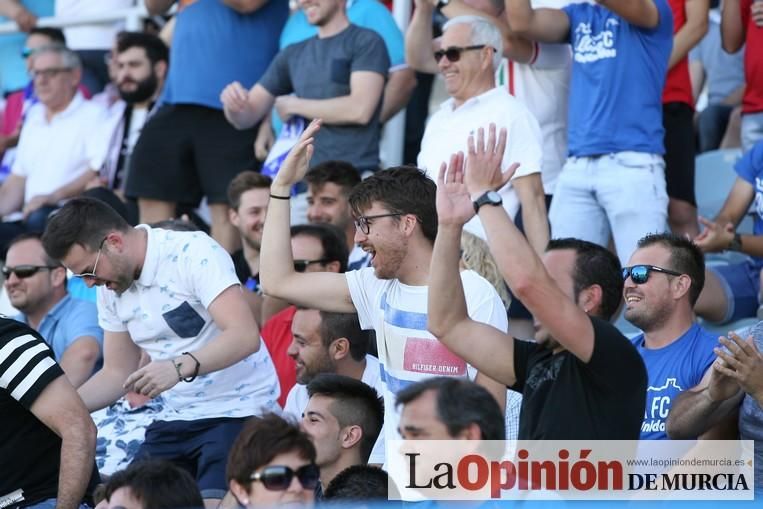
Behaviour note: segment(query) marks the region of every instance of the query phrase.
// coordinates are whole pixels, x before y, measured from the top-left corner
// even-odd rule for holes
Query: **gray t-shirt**
[[[723,50],[721,45],[720,16],[710,15],[708,31],[701,41],[690,53],[690,61],[700,60],[705,71],[708,90],[708,104],[713,105],[719,103],[735,90],[744,84],[744,77],[743,60],[744,50],[742,49],[733,54],[728,54]]]
[[[275,58],[259,83],[274,96],[279,96],[294,93],[300,98],[313,99],[326,99],[350,95],[350,73],[357,71],[370,71],[379,73],[386,78],[390,63],[388,54],[382,38],[373,31],[352,24],[339,34],[325,38],[314,37],[286,47]],[[334,125],[324,124],[316,137],[315,150],[311,162],[312,167],[326,160],[338,159],[350,162],[360,170],[376,170],[379,165],[379,143],[381,127],[379,119],[381,99],[368,125]]]
[[[739,420],[739,429],[742,440],[755,440],[754,464],[755,468],[754,477],[757,489],[763,488],[763,408],[747,393],[743,400],[740,411]],[[749,335],[752,335],[759,351],[763,351],[763,320],[751,328]]]

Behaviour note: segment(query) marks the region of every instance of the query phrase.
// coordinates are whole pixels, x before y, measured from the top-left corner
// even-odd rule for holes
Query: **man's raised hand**
[[[451,156],[449,164],[442,162],[437,181],[436,207],[438,216],[438,223],[443,226],[456,226],[461,227],[475,215],[473,204],[468,191],[464,182],[464,173],[463,169],[464,157],[462,151]]]
[[[281,192],[303,179],[309,169],[309,165],[314,149],[313,143],[315,134],[319,131],[322,121],[319,119],[314,119],[304,130],[298,141],[290,151],[277,173],[272,184],[272,190],[278,188],[278,192]]]
[[[476,199],[481,194],[489,190],[498,190],[508,183],[519,165],[518,163],[512,164],[506,171],[502,171],[501,166],[506,145],[507,137],[507,130],[503,127],[497,137],[495,124],[491,123],[488,130],[488,136],[486,142],[484,128],[478,128],[476,139],[474,135],[470,135],[467,142],[468,146],[468,153],[466,158],[464,182],[472,198]]]

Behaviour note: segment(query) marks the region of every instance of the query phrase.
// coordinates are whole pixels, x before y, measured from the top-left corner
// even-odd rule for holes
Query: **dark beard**
[[[156,91],[158,84],[158,79],[155,73],[152,72],[147,78],[136,83],[137,86],[135,90],[131,91],[126,91],[118,87],[120,97],[128,104],[132,104],[144,102],[151,98]]]

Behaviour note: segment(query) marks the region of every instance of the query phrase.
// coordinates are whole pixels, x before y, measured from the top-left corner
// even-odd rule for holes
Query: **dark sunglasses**
[[[308,464],[297,469],[296,471],[287,466],[278,465],[265,467],[261,472],[257,472],[251,475],[250,480],[261,482],[266,489],[273,491],[285,491],[290,485],[295,475],[304,489],[311,490],[315,489],[319,481],[320,472],[317,464]]]
[[[681,273],[655,266],[649,265],[635,265],[631,267],[622,267],[622,276],[624,281],[630,276],[631,280],[636,284],[643,284],[647,282],[651,271],[662,273],[673,276],[681,276]]]
[[[6,266],[2,268],[2,273],[6,279],[12,274],[21,279],[29,278],[41,270],[52,270],[59,267],[57,266],[48,266],[26,265],[21,265],[13,267]]]
[[[294,268],[295,272],[305,272],[305,271],[309,265],[318,263],[323,264],[327,263],[330,261],[326,259],[318,259],[314,260],[293,260]]]
[[[446,49],[441,49],[434,52],[434,57],[437,63],[445,56],[447,57],[450,62],[455,62],[459,61],[462,52],[467,51],[478,50],[487,46],[484,43],[479,45],[474,45],[463,47],[454,46]]]

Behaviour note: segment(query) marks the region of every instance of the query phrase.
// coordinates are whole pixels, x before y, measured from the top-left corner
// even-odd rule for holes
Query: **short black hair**
[[[479,424],[482,440],[505,440],[505,422],[504,415],[494,397],[483,387],[465,378],[447,377],[439,376],[430,378],[411,384],[397,394],[396,406],[403,406],[416,400],[426,392],[431,391],[436,392],[437,411],[439,420],[446,426],[449,434],[453,437],[472,424]]]
[[[340,427],[359,425],[362,431],[362,438],[360,444],[360,454],[363,461],[367,461],[382,428],[384,417],[384,407],[381,399],[374,388],[361,381],[350,377],[329,373],[320,373],[306,386],[309,397],[320,395],[330,397],[333,401],[330,406],[332,414],[337,420]]]
[[[138,32],[127,31],[118,33],[117,40],[117,54],[122,53],[134,47],[138,47],[144,49],[147,57],[151,63],[153,65],[160,61],[165,62],[169,62],[169,49],[162,39],[155,35],[143,32]]]
[[[50,39],[54,44],[58,44],[62,46],[66,46],[67,42],[64,33],[60,28],[52,27],[34,27],[28,32],[28,36],[36,34],[41,35]]]
[[[370,334],[368,330],[363,330],[360,325],[358,317],[356,313],[344,313],[320,311],[321,321],[319,332],[323,346],[327,349],[334,340],[344,337],[348,340],[350,348],[350,354],[353,360],[359,362],[364,359],[368,350],[368,344],[370,340]]]
[[[344,236],[338,228],[329,224],[300,224],[291,227],[291,238],[303,235],[315,238],[321,242],[323,253],[323,258],[327,263],[335,261],[340,263],[339,273],[344,273],[347,269],[349,254]]]
[[[42,238],[43,245],[48,255],[57,260],[63,259],[74,245],[78,244],[93,251],[98,250],[102,241],[110,232],[115,231],[127,232],[132,228],[127,221],[112,208],[104,202],[93,198],[82,197],[72,199],[50,217]]]
[[[331,161],[325,161],[315,166],[306,174],[305,179],[308,185],[320,188],[328,183],[332,183],[340,187],[345,195],[349,195],[350,191],[361,182],[361,180],[358,169],[350,163],[345,161],[329,160]]]
[[[324,500],[347,502],[369,500],[388,500],[388,492],[389,478],[387,473],[382,468],[366,465],[353,465],[343,470],[330,481],[323,494]]]
[[[203,500],[195,481],[193,477],[186,471],[165,460],[150,459],[133,462],[127,469],[116,472],[105,485],[105,497],[108,501],[115,491],[121,488],[129,488],[132,496],[141,503],[144,509],[183,509],[203,507]]]
[[[15,244],[29,240],[36,240],[42,244],[42,238],[40,233],[34,232],[25,232],[13,238],[8,244],[7,250],[9,251]],[[43,257],[45,265],[49,267],[57,267],[61,266],[60,261],[54,259],[45,251],[43,246]]]
[[[436,184],[420,169],[410,166],[398,166],[379,171],[364,180],[351,191],[349,198],[349,202],[354,215],[359,216],[375,202],[380,202],[392,213],[411,214],[416,216],[425,237],[433,243],[437,233],[437,216],[435,204]]]
[[[666,248],[670,253],[670,261],[671,267],[666,267],[682,274],[688,275],[691,280],[689,295],[689,302],[693,308],[704,286],[705,278],[705,266],[704,257],[701,251],[691,240],[685,239],[669,232],[649,234],[639,240],[637,245],[639,249],[648,247],[652,245],[660,245]]]
[[[600,318],[609,321],[620,306],[624,284],[619,259],[613,253],[604,247],[588,241],[572,238],[563,238],[549,240],[546,251],[561,250],[573,250],[576,255],[574,270],[572,275],[574,296],[576,301],[580,293],[585,289],[593,285],[599,285],[602,290],[602,300],[596,315]]]

